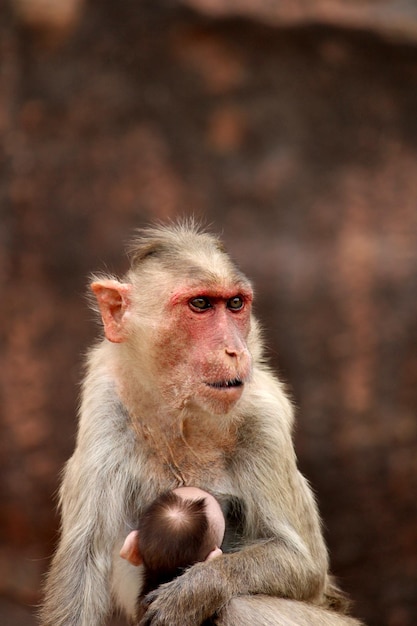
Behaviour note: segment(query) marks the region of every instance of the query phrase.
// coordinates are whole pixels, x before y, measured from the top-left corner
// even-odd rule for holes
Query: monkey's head
[[[251,318],[252,289],[248,280],[234,265],[218,240],[191,225],[145,229],[131,246],[131,268],[122,282],[109,278],[96,279],[91,286],[98,303],[107,340],[119,344],[133,371],[140,369],[141,383],[161,395],[176,408],[202,408],[216,414],[228,413],[240,398],[251,375],[252,359],[249,347],[251,333],[256,333],[256,326]]]

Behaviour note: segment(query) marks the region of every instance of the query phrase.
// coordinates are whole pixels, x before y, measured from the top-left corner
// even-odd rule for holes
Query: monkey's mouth
[[[221,381],[217,381],[212,383],[206,383],[207,386],[214,389],[222,390],[238,388],[243,386],[243,381],[238,378],[233,379]]]

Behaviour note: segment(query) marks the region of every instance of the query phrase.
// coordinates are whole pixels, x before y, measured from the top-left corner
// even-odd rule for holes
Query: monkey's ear
[[[121,283],[116,280],[110,279],[104,279],[91,283],[91,288],[95,295],[97,300],[104,327],[105,335],[108,340],[115,343],[120,343],[125,341],[127,335],[126,330],[126,316],[130,307],[130,297],[132,285],[128,283]]]
[[[133,565],[137,566],[142,564],[143,561],[139,552],[139,541],[138,539],[139,535],[137,530],[131,531],[125,540],[121,550],[120,551],[120,556],[125,559]]]

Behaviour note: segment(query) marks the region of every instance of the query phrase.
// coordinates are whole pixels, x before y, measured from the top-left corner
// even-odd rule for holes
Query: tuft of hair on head
[[[184,250],[187,250],[187,255],[196,255],[214,250],[221,253],[225,253],[224,245],[218,237],[208,232],[202,223],[192,217],[178,220],[174,222],[162,223],[157,223],[151,226],[135,230],[135,235],[127,248],[127,253],[133,268],[137,267],[141,262],[150,257],[154,257],[172,259],[173,257],[184,256]]]

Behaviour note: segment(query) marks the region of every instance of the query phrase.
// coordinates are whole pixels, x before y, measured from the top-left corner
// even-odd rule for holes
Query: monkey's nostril
[[[241,353],[242,352],[236,349],[232,349],[226,348],[225,351],[228,356],[234,357],[238,357]]]

